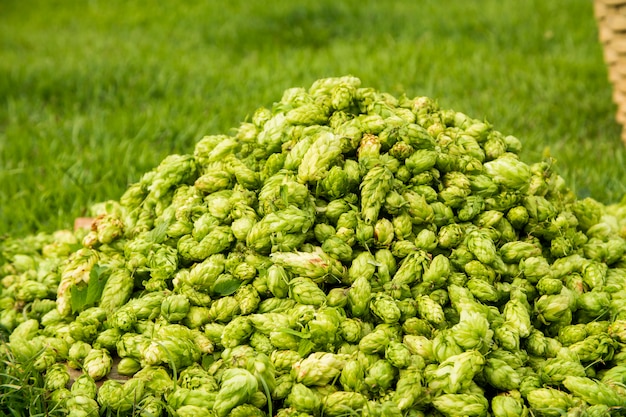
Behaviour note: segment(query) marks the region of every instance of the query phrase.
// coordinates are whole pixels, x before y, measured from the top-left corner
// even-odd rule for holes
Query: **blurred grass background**
[[[271,106],[288,87],[307,87],[318,78],[351,74],[361,78],[363,85],[391,93],[435,97],[441,105],[490,122],[501,132],[517,136],[524,144],[522,158],[530,164],[549,154],[557,159],[557,169],[580,197],[591,196],[606,203],[617,202],[626,191],[626,151],[619,138],[620,129],[614,120],[615,111],[590,0],[522,0],[515,2],[495,0],[410,0],[380,1],[370,0],[188,1],[54,0],[0,1],[0,234],[20,235],[69,227],[94,202],[119,198],[125,188],[171,153],[191,153],[195,142],[205,134],[226,133],[262,106]]]

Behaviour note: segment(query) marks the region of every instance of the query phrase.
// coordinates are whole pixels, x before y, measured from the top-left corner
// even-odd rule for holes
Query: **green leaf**
[[[165,220],[156,224],[154,228],[148,232],[146,236],[146,240],[156,243],[161,243],[166,240],[167,235],[167,231],[172,221]]]
[[[70,288],[70,302],[72,313],[74,314],[83,310],[84,305],[86,304],[88,286],[82,282],[81,283],[74,285]]]
[[[315,345],[310,339],[306,339],[302,338],[300,342],[298,348],[298,352],[300,356],[304,358],[305,357],[311,353],[315,347]]]
[[[70,288],[70,303],[73,315],[74,314],[92,306],[99,300],[109,275],[107,267],[97,265],[96,263],[90,272],[89,280],[87,284],[81,283]]]
[[[226,296],[235,293],[242,283],[241,281],[224,273],[225,277],[218,277],[213,287],[213,292],[221,296]]]

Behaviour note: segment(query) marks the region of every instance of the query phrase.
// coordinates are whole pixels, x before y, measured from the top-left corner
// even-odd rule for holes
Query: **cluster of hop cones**
[[[616,118],[617,122],[623,126],[621,138],[626,146],[626,0],[594,0],[594,7],[595,16],[598,23],[599,34],[599,38],[603,45],[604,53],[604,58],[607,64],[608,68],[609,79],[613,86],[613,99],[617,106],[617,111]]]

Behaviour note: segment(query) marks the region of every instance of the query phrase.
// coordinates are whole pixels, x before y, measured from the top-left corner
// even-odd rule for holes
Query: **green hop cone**
[[[208,391],[201,389],[194,390],[180,387],[176,387],[173,391],[169,393],[165,396],[168,406],[178,411],[183,407],[190,406],[199,407],[200,409],[211,410],[215,404],[217,393],[213,391]]]
[[[413,175],[418,174],[428,170],[434,167],[438,157],[437,152],[431,150],[425,149],[418,149],[409,157],[405,161],[406,166],[407,166]]]
[[[104,348],[110,351],[115,349],[117,343],[120,339],[123,333],[120,329],[116,328],[110,328],[102,331],[98,334],[93,344],[93,348]]]
[[[491,264],[495,262],[497,258],[497,251],[494,243],[487,233],[479,229],[475,229],[468,233],[466,239],[466,244],[469,251],[481,262],[487,264]]]
[[[528,411],[520,394],[519,391],[510,391],[499,394],[492,398],[491,403],[491,409],[494,417],[524,417],[528,416]]]
[[[444,286],[448,277],[452,271],[452,268],[450,263],[449,258],[441,254],[434,256],[431,262],[427,269],[423,272],[422,280],[427,283],[432,283],[434,288],[440,288]]]
[[[540,295],[554,295],[560,293],[563,287],[563,283],[560,279],[545,277],[540,279],[536,284],[536,288]]]
[[[424,295],[425,296],[421,296],[417,299],[418,307],[418,313],[420,317],[426,320],[435,325],[442,325],[445,321],[445,315],[442,306],[433,300],[429,297]]]
[[[369,281],[374,275],[376,271],[376,258],[372,254],[367,251],[365,251],[356,255],[356,256],[352,261],[351,265],[348,271],[348,278],[350,283],[354,283],[358,278],[364,278]]]
[[[413,335],[430,336],[432,333],[432,328],[430,324],[426,320],[415,317],[410,317],[404,321],[403,325],[403,330],[406,335]]]
[[[246,403],[258,389],[258,383],[256,378],[251,373],[244,369],[238,368],[226,369],[223,374],[219,392],[217,394],[213,408],[218,417],[225,417],[234,408],[239,405]]]
[[[343,308],[347,305],[348,299],[348,289],[343,287],[336,287],[327,292],[327,306],[334,307]]]
[[[146,395],[142,400],[140,404],[140,417],[149,417],[161,415],[163,413],[164,405],[163,400],[152,395]]]
[[[324,252],[340,261],[345,262],[350,262],[353,258],[353,250],[351,246],[338,236],[331,236],[323,242],[321,247]]]
[[[529,336],[532,329],[530,310],[530,308],[525,295],[520,293],[520,294],[510,299],[506,304],[503,311],[503,317],[506,322],[513,323],[520,337],[525,338]]]
[[[66,388],[61,388],[51,392],[49,395],[48,402],[49,405],[56,408],[65,408],[69,399],[73,397],[72,393]],[[98,405],[96,401],[96,407],[94,411],[94,417],[98,415]],[[82,398],[89,399],[89,397],[79,396]],[[95,402],[92,398],[91,400]]]
[[[43,283],[31,280],[25,280],[20,286],[17,290],[16,297],[17,300],[25,302],[29,302],[47,297],[49,294],[49,290],[47,285]]]
[[[392,220],[392,224],[394,228],[394,235],[397,240],[408,240],[412,238],[413,232],[413,225],[411,216],[405,211],[401,211],[401,212],[395,215]]]
[[[437,332],[430,345],[432,354],[430,358],[440,362],[442,362],[455,355],[463,353],[463,349],[456,343],[449,328]]]
[[[340,355],[324,352],[315,352],[294,364],[292,371],[295,377],[296,382],[309,386],[321,386],[326,385],[341,373],[342,369],[345,364],[346,360]]]
[[[198,364],[194,364],[184,369],[180,374],[178,382],[180,387],[190,389],[200,389],[213,392],[217,392],[219,389],[215,378],[206,371]]]
[[[528,212],[524,206],[515,206],[508,210],[506,217],[510,223],[515,229],[520,230],[526,225],[529,219]]]
[[[82,416],[95,417],[99,416],[99,410],[100,408],[98,402],[94,399],[86,396],[80,395],[72,396],[67,398],[65,407],[67,411],[69,416]]]
[[[501,257],[504,262],[509,263],[514,263],[518,262],[522,259],[524,259],[541,255],[541,249],[533,244],[529,242],[517,241],[506,243],[500,247],[499,252]]]
[[[280,298],[284,298],[288,296],[289,290],[289,283],[291,279],[290,275],[286,272],[285,268],[276,264],[274,264],[269,267],[268,272],[268,288],[272,294],[276,297]]]
[[[338,391],[325,396],[322,401],[323,414],[332,417],[338,417],[343,415],[346,413],[354,412],[363,408],[367,401],[366,397],[360,393],[354,392]]]
[[[193,405],[184,405],[176,409],[176,417],[212,417],[216,414],[205,407]]]
[[[408,334],[403,337],[403,343],[409,350],[413,355],[417,355],[421,357],[425,360],[432,363],[435,359],[433,352],[433,345],[431,340],[425,336],[421,335],[412,335]]]
[[[393,225],[391,221],[385,218],[381,218],[375,223],[374,228],[374,239],[377,247],[389,247],[394,239],[394,229]]]
[[[389,295],[382,293],[376,293],[370,301],[370,311],[384,323],[396,323],[400,320],[401,312],[394,299]]]
[[[129,357],[124,357],[126,358],[121,358],[117,366],[117,372],[122,375],[126,375],[130,376],[133,375],[141,369],[141,363],[136,359]]]
[[[318,243],[322,244],[326,240],[336,234],[336,229],[333,225],[326,223],[317,223],[314,227],[313,231],[316,239]]]
[[[465,391],[469,386],[474,376],[481,372],[485,363],[484,357],[477,350],[468,350],[468,351],[452,356],[441,362],[438,367],[425,375],[429,388],[437,393],[443,392],[448,393],[456,393]]]
[[[228,416],[233,417],[265,417],[266,415],[261,409],[251,404],[243,404],[232,409]]]
[[[377,361],[367,369],[364,382],[370,392],[382,394],[391,388],[397,376],[397,370],[389,361],[382,359]]]
[[[405,368],[409,366],[411,362],[411,353],[407,346],[400,342],[396,341],[390,341],[389,345],[385,348],[385,359],[391,364],[395,367],[399,369]]]
[[[357,319],[347,318],[341,321],[340,326],[341,335],[344,340],[350,343],[356,343],[361,340],[363,331],[363,327],[361,321]]]
[[[210,319],[210,314],[214,313],[210,308],[191,305],[189,311],[185,317],[182,321],[182,324],[192,329],[196,329],[207,323]],[[232,298],[228,297],[224,303],[215,303],[219,305],[223,305],[232,306]],[[237,312],[233,313],[233,310],[227,310],[225,309],[223,313],[226,315],[229,313],[238,314],[240,310],[234,310]]]
[[[372,289],[369,280],[362,275],[353,282],[348,292],[348,302],[351,312],[354,317],[363,317],[369,310],[369,305],[371,298]]]
[[[296,362],[303,358],[301,356],[298,352],[289,350],[273,350],[270,354],[270,359],[275,369],[280,370],[284,370],[289,371]]]
[[[529,392],[526,397],[531,412],[535,412],[547,417],[557,417],[562,415],[575,405],[575,401],[574,397],[567,393],[551,388],[538,388]]]
[[[565,358],[560,358],[550,358],[546,360],[538,370],[538,374],[543,382],[547,384],[561,384],[567,376],[575,376],[582,377],[586,376],[585,368],[583,366],[578,360],[573,360]]]
[[[586,328],[584,324],[578,324],[574,325],[570,325],[559,328],[557,339],[562,344],[565,346],[568,346],[573,344],[584,340],[588,336]]]
[[[484,201],[483,197],[479,196],[468,196],[463,203],[458,211],[458,216],[459,220],[464,222],[471,221],[483,211],[484,207]]]
[[[219,322],[225,323],[230,321],[235,316],[241,313],[240,303],[232,296],[227,296],[225,297],[219,298],[212,303],[208,311],[208,314],[204,314],[208,320],[213,320]]]
[[[101,244],[109,244],[123,235],[124,231],[124,225],[122,220],[113,214],[104,213],[97,216],[94,220],[91,226],[91,229],[95,234],[97,241]]]
[[[98,252],[92,249],[86,248],[82,248],[75,252],[70,256],[61,273],[61,280],[57,289],[57,309],[62,316],[68,316],[72,311],[72,288],[83,287],[87,285],[90,280],[91,272],[98,261],[100,256]]]
[[[602,382],[585,377],[571,375],[564,378],[563,384],[571,393],[592,405],[606,405],[610,407],[626,407],[626,399],[619,393],[614,390],[608,385]]]
[[[290,297],[297,302],[303,304],[316,306],[320,306],[326,302],[326,295],[322,289],[312,280],[310,278],[302,277],[296,277],[290,281],[289,290]]]
[[[223,330],[221,337],[221,345],[227,348],[233,348],[245,342],[253,332],[253,327],[249,318],[245,316],[238,316],[233,318],[230,322],[228,322]]]
[[[348,391],[360,392],[364,389],[364,385],[365,371],[364,367],[358,360],[354,359],[350,359],[346,361],[340,376],[339,381],[343,390]]]
[[[620,320],[615,320],[609,325],[607,330],[610,336],[614,339],[621,343],[626,343],[626,320],[622,319]]]
[[[162,363],[166,363],[173,368],[179,368],[184,366],[188,366],[199,359],[201,354],[199,347],[196,345],[193,332],[185,326],[177,324],[168,324],[158,328],[152,335],[150,343],[141,353],[142,363],[149,365],[158,365]]]
[[[171,323],[175,323],[180,321],[184,319],[189,311],[190,307],[189,299],[185,295],[181,294],[173,294],[166,297],[163,301],[161,308],[161,314],[167,321]]]
[[[317,134],[311,145],[305,152],[298,169],[298,179],[303,183],[317,181],[325,177],[332,161],[341,154],[341,148],[340,143],[334,134],[326,131],[322,131]]]
[[[381,165],[378,165],[369,170],[363,178],[361,182],[361,211],[363,215],[363,219],[368,223],[373,224],[378,220],[379,212],[386,196],[392,186],[393,174],[388,168]]]
[[[81,368],[84,360],[88,353],[92,350],[92,346],[88,343],[80,341],[75,341],[70,347],[68,351],[68,366],[77,369]]]
[[[608,312],[609,307],[611,304],[611,297],[608,293],[601,291],[590,291],[579,295],[576,300],[577,312],[579,315],[583,315],[597,319],[601,317]],[[593,320],[584,320],[588,322]]]
[[[391,339],[389,333],[382,329],[378,328],[373,331],[369,333],[362,337],[358,344],[359,346],[359,350],[366,354],[370,354],[384,351],[384,350],[389,343]]]
[[[578,356],[581,362],[591,362],[599,360],[604,361],[608,361],[612,359],[618,345],[616,341],[611,338],[607,333],[601,333],[588,336],[587,338],[579,342],[577,342],[569,346],[569,350]]]
[[[417,281],[422,277],[424,269],[426,268],[428,256],[425,251],[413,251],[406,257],[402,261],[391,281],[391,284],[396,287],[400,287],[404,285],[411,285]]]
[[[399,377],[396,384],[396,388],[391,397],[400,410],[406,410],[410,408],[419,401],[420,397],[423,395],[422,376],[418,369],[410,368],[405,370],[400,371]]]
[[[133,379],[135,379],[143,381],[146,392],[150,392],[157,396],[160,396],[171,392],[174,388],[174,383],[169,375],[168,371],[163,367],[156,367],[146,366],[136,373]]]
[[[350,184],[348,175],[340,166],[333,166],[328,172],[325,178],[320,181],[321,192],[331,200],[341,198],[348,192]]]
[[[99,380],[103,378],[111,371],[112,365],[112,359],[110,353],[105,349],[91,349],[85,357],[83,363],[83,370],[95,380]]]
[[[280,400],[285,399],[290,392],[294,384],[294,380],[292,374],[282,374],[276,378],[276,384],[274,389],[272,393],[272,398],[276,400]]]
[[[437,410],[446,416],[452,417],[461,415],[466,416],[471,416],[482,417],[487,415],[489,404],[488,400],[483,395],[475,394],[444,394],[433,399],[432,404]]]
[[[377,273],[379,281],[383,283],[389,282],[397,270],[397,262],[390,249],[383,248],[376,251],[375,256],[375,260],[377,264]]]
[[[571,308],[571,298],[562,292],[556,295],[543,295],[534,303],[534,311],[540,321],[546,324],[557,321],[571,313],[570,306]]]
[[[70,390],[72,395],[76,396],[81,395],[90,398],[95,399],[96,397],[98,388],[93,378],[86,374],[82,374],[74,380],[71,386]]]
[[[238,288],[234,295],[235,300],[239,303],[240,313],[243,315],[247,315],[255,312],[260,304],[261,298],[259,293],[256,288],[252,285],[243,285]]]
[[[471,312],[461,311],[459,322],[451,328],[451,334],[457,344],[465,349],[476,349],[480,351],[485,351],[492,345],[493,332],[489,327],[489,323],[486,317],[477,312]]]
[[[531,283],[535,283],[542,278],[547,277],[551,277],[551,269],[549,264],[547,260],[543,257],[530,257],[520,261],[520,269],[523,274]]]
[[[308,329],[311,337],[311,341],[317,346],[325,347],[326,349],[331,348],[340,341],[340,329],[341,323],[345,318],[345,314],[338,309],[330,307],[323,307],[318,309],[313,319],[308,322]]]
[[[519,388],[521,381],[521,377],[513,367],[505,361],[500,359],[491,358],[486,360],[484,369],[483,370],[483,374],[487,382],[492,386],[503,391],[517,389]]]
[[[507,189],[512,189],[523,193],[528,189],[531,177],[531,172],[529,166],[522,162],[516,157],[511,154],[504,154],[504,155],[486,163],[483,165],[487,175],[492,178],[495,183]]]
[[[314,140],[314,137],[311,135],[303,138],[293,145],[288,154],[286,155],[284,163],[283,168],[292,171],[297,170],[299,166],[302,162],[302,159],[310,147]]]
[[[363,417],[380,417],[384,416],[395,417],[399,417],[403,416],[402,410],[391,400],[384,400],[388,397],[384,397],[383,402],[379,402],[370,400],[363,408],[362,413]]]
[[[271,260],[275,263],[282,266],[289,271],[295,276],[306,277],[318,282],[333,281],[341,280],[346,273],[345,268],[338,260],[328,255],[319,247],[315,247],[313,251],[309,252],[275,252],[270,255]]]
[[[129,398],[125,397],[124,385],[120,382],[115,380],[105,380],[98,390],[97,397],[98,403],[102,406],[117,412],[128,412],[133,408],[134,398]]]
[[[463,229],[459,224],[455,223],[450,223],[452,224],[445,225],[439,228],[438,235],[437,234],[438,242],[438,246],[445,249],[455,248],[464,238],[464,233]]]
[[[299,411],[311,414],[317,414],[317,413],[321,406],[321,400],[313,390],[300,383],[294,384],[290,393],[285,400],[285,404]]]
[[[603,209],[602,204],[591,198],[586,198],[577,201],[573,204],[572,209],[578,221],[580,228],[584,231],[586,231],[600,221]]]
[[[65,365],[60,363],[56,363],[46,370],[46,373],[44,379],[44,385],[46,389],[52,391],[58,389],[63,388],[67,385],[70,380],[70,375]]]
[[[433,252],[437,247],[437,236],[433,230],[427,229],[421,229],[415,238],[415,244],[418,248],[427,252]]]

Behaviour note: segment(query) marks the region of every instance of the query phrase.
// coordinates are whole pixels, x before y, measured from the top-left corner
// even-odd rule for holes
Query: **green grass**
[[[256,108],[273,104],[287,87],[307,86],[320,77],[352,74],[361,78],[364,85],[399,95],[436,97],[441,105],[490,121],[500,131],[517,136],[524,142],[523,160],[534,163],[548,152],[557,159],[557,169],[580,196],[591,196],[607,203],[619,200],[626,191],[626,152],[619,139],[620,129],[613,118],[615,112],[590,0],[522,0],[517,2],[452,0],[392,1],[354,0],[164,2],[153,0],[139,2],[109,1],[7,0],[0,3],[0,234],[19,235],[68,227],[93,202],[118,198],[126,187],[170,153],[191,153],[194,143],[206,134],[227,132],[251,115]]]

